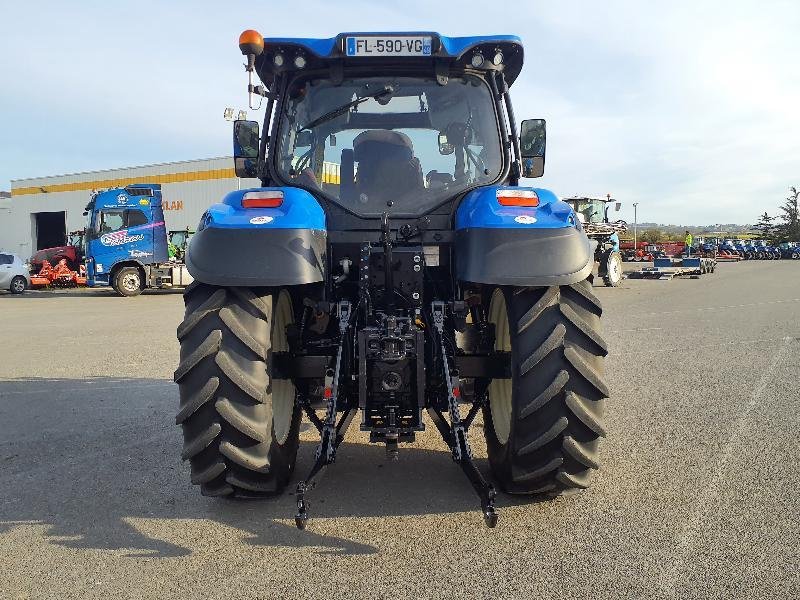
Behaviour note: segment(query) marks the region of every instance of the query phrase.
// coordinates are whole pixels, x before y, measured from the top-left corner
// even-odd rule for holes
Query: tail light
[[[284,196],[282,191],[259,191],[255,192],[249,192],[245,193],[242,199],[242,204],[243,208],[275,208],[282,205]]]
[[[499,189],[496,193],[497,200],[500,205],[504,206],[537,207],[539,204],[539,199],[535,191],[529,190]]]

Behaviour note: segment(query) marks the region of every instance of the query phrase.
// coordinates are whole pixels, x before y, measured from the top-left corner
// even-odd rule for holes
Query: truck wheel
[[[621,258],[618,252],[611,250],[604,255],[603,260],[604,262],[602,271],[604,284],[608,287],[616,287],[620,285],[622,281],[623,269]]]
[[[484,409],[485,431],[490,466],[501,488],[511,494],[555,494],[588,487],[592,470],[598,468],[598,439],[606,434],[602,419],[605,399],[610,394],[603,377],[607,347],[599,332],[602,307],[592,292],[590,279],[572,285],[535,288],[495,288],[489,300],[488,320],[496,326],[495,350],[512,352],[512,379],[492,380],[488,391],[489,403]]]
[[[180,389],[180,405],[176,420],[182,427],[184,438],[182,458],[190,462],[192,483],[201,486],[201,494],[209,496],[263,497],[280,493],[288,482],[294,467],[299,441],[300,411],[295,402],[295,388],[291,381],[272,377],[272,352],[288,350],[286,327],[294,321],[291,298],[288,292],[258,288],[222,288],[194,282],[185,291],[186,316],[176,332],[180,343],[180,363],[173,377]]]
[[[134,267],[122,267],[116,274],[113,279],[112,288],[119,294],[126,297],[132,297],[141,294],[142,290],[142,281],[141,274],[138,268]]]
[[[27,286],[27,282],[23,276],[15,276],[12,280],[9,288],[12,294],[22,294],[25,290]]]

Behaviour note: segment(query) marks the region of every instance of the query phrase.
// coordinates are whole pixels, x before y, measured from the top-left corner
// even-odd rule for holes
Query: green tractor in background
[[[621,203],[617,202],[609,196],[606,200],[584,197],[578,197],[564,198],[563,201],[571,205],[582,224],[586,234],[592,242],[596,242],[594,249],[595,261],[598,265],[598,275],[602,278],[605,285],[609,287],[616,287],[621,284],[623,277],[622,256],[620,252],[620,245],[619,234],[627,231],[627,222],[620,220],[611,222],[608,217],[609,205],[614,204],[615,213],[621,208]]]

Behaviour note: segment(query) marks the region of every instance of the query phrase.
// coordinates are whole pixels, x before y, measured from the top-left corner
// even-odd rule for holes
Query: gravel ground
[[[174,423],[178,389],[170,382],[178,351],[174,333],[183,313],[180,294],[158,293],[125,300],[104,292],[31,293],[0,298],[0,598],[423,598],[642,597],[663,598],[800,597],[800,521],[797,406],[800,401],[800,264],[783,261],[724,264],[701,280],[626,281],[620,289],[595,288],[606,307],[605,328],[611,351],[607,364],[613,396],[606,412],[609,434],[602,448],[604,467],[588,492],[543,503],[500,496],[500,522],[496,530],[485,529],[471,488],[432,431],[401,451],[399,463],[388,463],[381,447],[367,445],[365,434],[352,431],[336,462],[313,494],[312,519],[306,532],[295,530],[293,495],[259,503],[204,499],[189,482],[188,467],[180,462],[181,433]],[[297,473],[309,468],[315,437],[304,431]],[[479,426],[472,439],[478,457],[486,456]]]

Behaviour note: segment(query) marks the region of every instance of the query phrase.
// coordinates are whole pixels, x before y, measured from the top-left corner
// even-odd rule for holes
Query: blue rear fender
[[[226,195],[222,202],[211,206],[201,218],[198,229],[189,246],[186,259],[187,268],[194,278],[208,284],[224,286],[268,286],[273,287],[323,282],[325,274],[325,257],[327,237],[325,213],[317,200],[308,191],[291,187],[269,187],[234,191]],[[284,194],[280,206],[272,208],[243,208],[242,200],[248,192],[261,192],[280,191]]]
[[[455,269],[458,280],[484,284],[530,286],[567,285],[583,280],[591,273],[594,263],[594,250],[571,206],[557,199],[551,191],[539,188],[488,186],[473,191],[466,195],[457,209],[455,223]],[[534,192],[538,201],[538,206],[502,206],[498,198],[504,190]]]

